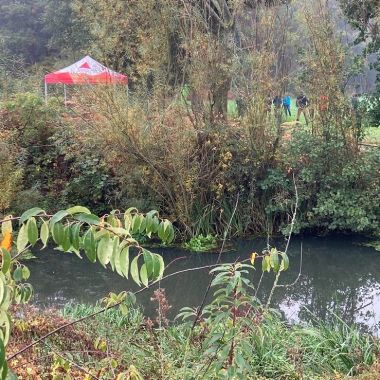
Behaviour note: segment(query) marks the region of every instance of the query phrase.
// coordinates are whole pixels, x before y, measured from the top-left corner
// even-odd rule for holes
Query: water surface
[[[292,283],[297,277],[300,269],[301,245],[303,259],[301,276],[295,286],[278,289],[274,295],[273,306],[281,311],[290,322],[301,322],[309,320],[314,316],[324,320],[331,318],[332,313],[336,313],[349,323],[355,323],[376,333],[380,319],[380,253],[361,245],[359,239],[349,236],[323,238],[311,237],[293,239],[289,248],[290,268],[281,278],[280,284]],[[27,264],[31,271],[31,282],[35,290],[34,302],[42,306],[62,306],[70,301],[94,304],[110,292],[119,292],[123,290],[136,290],[132,283],[109,270],[105,270],[98,264],[91,264],[86,259],[80,260],[74,255],[48,249],[34,252],[37,258]],[[172,306],[171,317],[175,316],[181,307],[199,305],[209,281],[208,269],[183,273],[162,281],[161,286],[166,289],[167,298]],[[156,249],[155,252],[162,254],[166,264],[175,260],[168,269],[167,273],[194,267],[199,267],[214,264],[218,255],[214,253],[191,253],[177,248],[171,249]],[[262,239],[234,242],[234,250],[223,254],[223,262],[230,262],[247,258],[252,251],[260,252],[267,243]],[[156,306],[151,301],[152,292],[150,290],[138,295],[138,301],[147,315],[154,315]],[[273,276],[268,276],[261,287],[259,296],[265,303],[273,281]],[[259,267],[252,279],[256,283],[261,272]],[[276,245],[281,246],[285,242],[277,240]]]

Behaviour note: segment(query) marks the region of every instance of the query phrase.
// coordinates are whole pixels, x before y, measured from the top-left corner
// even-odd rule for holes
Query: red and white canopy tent
[[[77,62],[67,67],[52,73],[45,75],[45,98],[47,101],[48,91],[48,84],[64,84],[65,101],[66,103],[66,85],[81,85],[88,84],[93,85],[100,84],[104,84],[108,85],[113,84],[117,84],[128,85],[128,76],[116,72],[106,67],[89,56],[86,56]]]

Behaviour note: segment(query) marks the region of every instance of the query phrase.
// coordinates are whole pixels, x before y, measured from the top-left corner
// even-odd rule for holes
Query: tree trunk
[[[231,78],[226,78],[221,82],[219,82],[211,86],[212,103],[213,113],[216,116],[220,116],[224,118],[228,117],[227,116],[228,96],[229,89],[230,91]]]

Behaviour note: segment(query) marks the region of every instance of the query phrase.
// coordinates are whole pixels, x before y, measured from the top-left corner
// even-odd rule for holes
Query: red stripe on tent
[[[57,84],[61,83],[62,84],[74,84],[72,77],[70,73],[57,73],[59,72],[55,73],[47,74],[45,77],[45,83],[50,84]]]
[[[57,73],[52,73],[45,76],[45,82],[48,84],[128,84],[128,77],[122,74],[111,74],[106,72],[95,75],[90,75],[82,73],[74,74],[67,73],[63,73],[55,72]]]

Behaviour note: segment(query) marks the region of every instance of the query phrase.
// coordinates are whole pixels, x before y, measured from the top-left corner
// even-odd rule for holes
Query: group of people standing
[[[283,110],[285,112],[285,116],[292,116],[291,110],[291,106],[292,100],[289,94],[285,94],[283,97],[278,95],[273,98],[271,97],[268,98],[268,110],[270,111],[273,105],[275,108],[275,112],[278,113]],[[309,114],[308,109],[310,102],[304,93],[301,93],[296,99],[297,112],[297,116],[296,120],[299,121],[302,113],[303,114],[307,125],[309,121]]]

